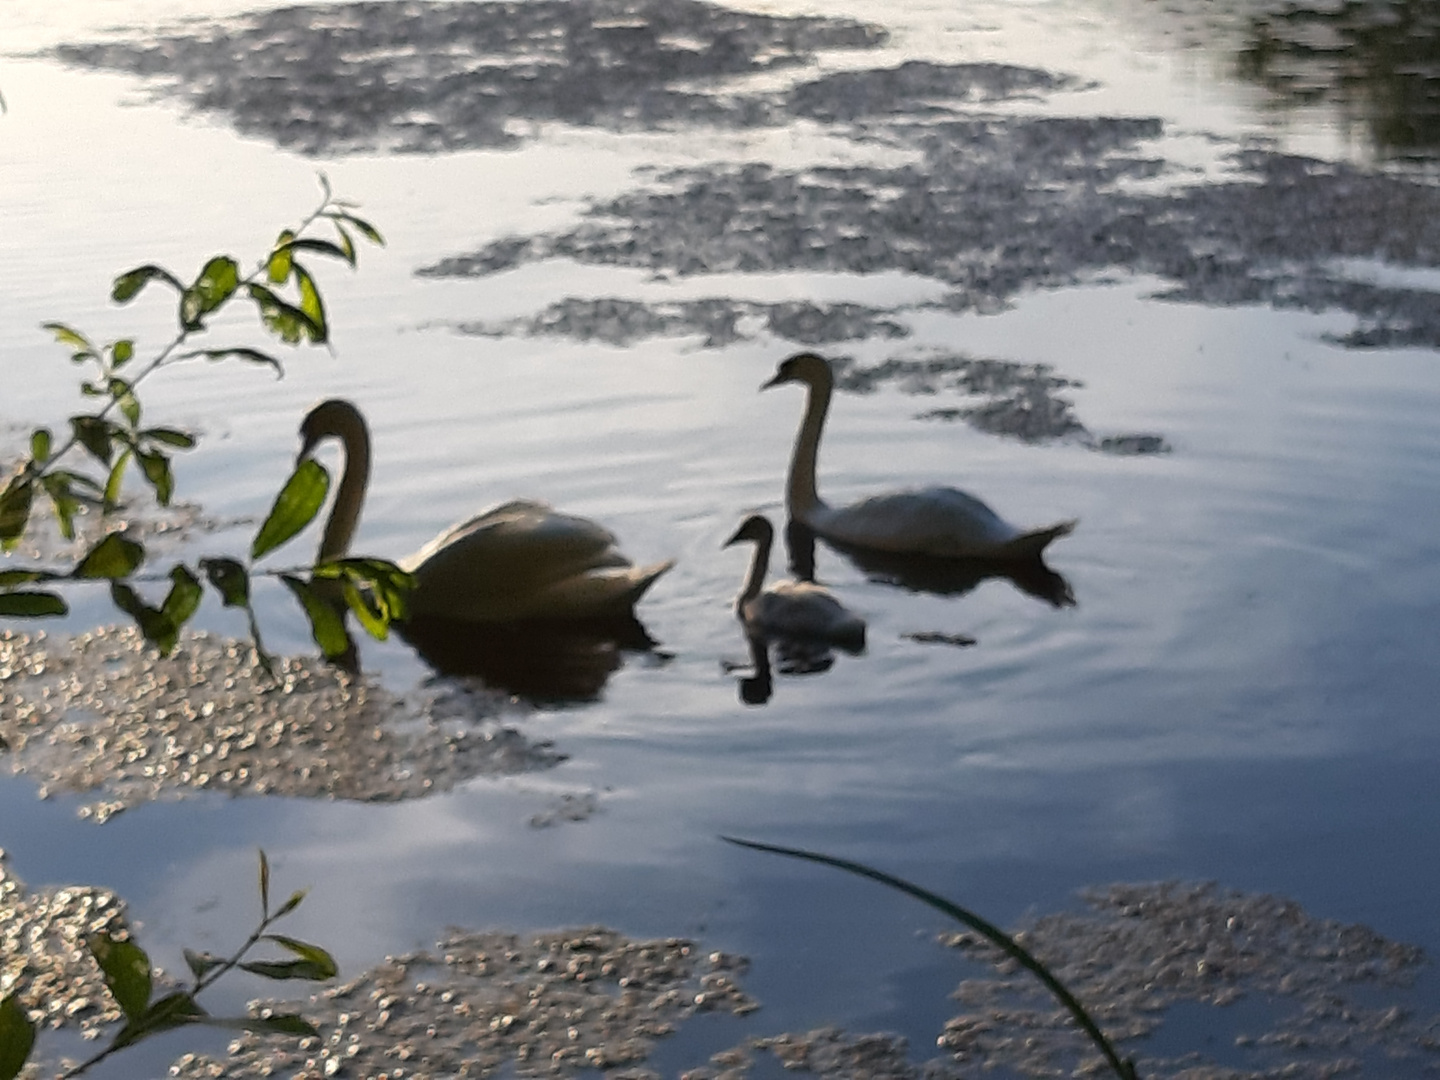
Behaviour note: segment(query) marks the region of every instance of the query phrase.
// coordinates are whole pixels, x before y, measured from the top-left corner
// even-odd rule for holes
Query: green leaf
[[[262,902],[262,915],[264,919],[269,920],[269,895],[270,873],[268,859],[263,849],[259,849],[259,889]]]
[[[176,291],[183,294],[185,289],[181,282],[167,270],[152,264],[148,264],[129,271],[117,277],[112,286],[111,299],[119,303],[127,302],[140,292],[143,287],[153,280],[161,280],[174,287]]]
[[[34,430],[31,436],[31,458],[37,464],[42,464],[49,459],[51,448],[51,432],[46,428],[41,427]]]
[[[312,637],[327,658],[342,656],[350,650],[352,644],[340,613],[308,583],[292,575],[282,575],[282,580],[302,604],[312,628]]]
[[[33,583],[43,581],[56,580],[62,576],[48,571],[33,569],[12,569],[0,571],[0,588],[12,588],[17,585]]]
[[[372,243],[378,246],[384,246],[385,242],[378,230],[365,220],[347,212],[342,211],[327,215],[338,221],[342,221],[353,226]]]
[[[339,221],[335,221],[334,226],[340,238],[340,246],[343,256],[352,267],[357,266],[357,254],[353,238]]]
[[[149,1036],[179,1027],[202,1022],[208,1019],[208,1015],[191,994],[182,991],[173,993],[158,1000],[140,1017],[130,1021],[116,1036],[112,1044],[116,1049],[131,1045]]]
[[[287,251],[305,250],[341,259],[355,266],[353,242],[347,252],[345,247],[332,241],[315,238],[300,238],[289,241],[285,246]]]
[[[300,308],[318,329],[319,336],[311,339],[321,344],[328,339],[328,327],[323,303],[318,289],[311,275],[299,263],[295,263],[293,268],[300,297]]]
[[[271,510],[252,543],[251,559],[258,559],[286,542],[312,521],[324,503],[329,487],[329,475],[325,468],[313,459],[308,458],[299,463],[277,497]]]
[[[26,1013],[13,996],[6,996],[0,1002],[0,1080],[12,1080],[19,1075],[28,1058],[35,1039],[35,1028]]]
[[[235,260],[227,256],[216,256],[208,261],[193,284],[182,295],[180,314],[182,325],[188,330],[200,329],[203,325],[203,317],[219,308],[234,294],[239,284],[239,268]]]
[[[106,465],[110,465],[114,449],[114,438],[123,431],[115,425],[99,416],[85,415],[77,415],[70,418],[71,427],[75,438],[98,460]]]
[[[183,626],[194,614],[198,607],[202,597],[202,588],[199,582],[184,565],[176,565],[171,571],[169,576],[173,584],[161,607],[161,613],[173,622],[177,629]]]
[[[337,977],[338,967],[332,956],[324,948],[287,936],[267,933],[264,938],[273,942],[325,973],[318,978],[322,980]]]
[[[110,395],[116,402],[132,429],[138,426],[140,414],[140,405],[133,393],[129,382],[118,378],[110,378],[108,385],[108,390]]]
[[[85,335],[64,324],[53,322],[43,324],[43,328],[51,331],[59,343],[72,347],[76,350],[72,356],[72,361],[81,362],[92,359],[99,359],[99,351]]]
[[[103,497],[105,511],[109,512],[119,505],[125,471],[133,455],[133,451],[127,447],[117,458],[108,475]]]
[[[221,360],[232,356],[258,363],[269,365],[275,369],[278,378],[283,377],[283,369],[279,361],[273,357],[256,349],[245,347],[236,347],[205,350],[197,350],[183,354],[185,358],[202,357],[214,361]]]
[[[74,517],[81,507],[81,503],[72,490],[72,479],[74,474],[58,470],[41,477],[40,483],[51,499],[59,528],[65,539],[70,540],[75,539]]]
[[[162,610],[146,604],[131,586],[117,581],[111,583],[111,597],[116,606],[134,618],[146,640],[156,645],[165,656],[172,652],[178,642],[178,627]]]
[[[275,913],[274,918],[277,919],[288,914],[297,908],[304,899],[307,894],[307,890],[296,890]]]
[[[318,325],[301,309],[286,302],[269,289],[261,285],[252,283],[248,287],[249,294],[256,304],[262,321],[268,330],[288,344],[297,344],[303,339],[318,342],[324,340],[324,329]]]
[[[200,565],[211,585],[220,593],[224,607],[249,607],[249,575],[244,566],[236,560],[228,558],[207,558],[201,560]]]
[[[129,576],[144,562],[144,547],[137,542],[126,539],[121,533],[117,532],[108,535],[91,549],[72,573],[71,577],[83,579],[117,579]]]
[[[201,979],[213,969],[223,964],[224,960],[209,953],[198,953],[185,947],[182,951],[187,964],[196,979]]]
[[[110,348],[112,359],[112,370],[117,370],[132,359],[134,355],[134,343],[132,339],[123,339],[113,343]]]
[[[267,277],[272,284],[283,284],[290,276],[292,265],[292,244],[295,238],[294,232],[288,229],[281,232],[267,262]]]
[[[68,607],[62,597],[57,594],[38,591],[19,590],[0,592],[0,616],[31,618],[38,617],[61,616],[68,614]]]
[[[27,528],[33,497],[33,483],[25,471],[14,476],[0,497],[0,541],[7,550],[13,548]]]
[[[117,939],[104,932],[89,936],[86,943],[100,967],[107,986],[129,1022],[133,1023],[145,1014],[150,997],[152,982],[150,960],[144,950],[131,941]]]
[[[155,427],[140,431],[136,434],[140,439],[180,449],[192,449],[196,444],[196,437],[177,429],[162,427]]]
[[[324,981],[334,976],[326,973],[324,968],[306,960],[294,960],[292,961],[253,961],[243,962],[238,965],[243,970],[274,980],[303,979],[309,981]]]
[[[382,641],[388,639],[388,615],[375,601],[372,595],[357,588],[353,583],[346,581],[343,586],[343,594],[348,608],[354,613],[364,629],[374,638]]]
[[[251,1016],[228,1018],[208,1018],[202,1022],[207,1026],[304,1037],[318,1035],[319,1030],[298,1014],[273,1014],[267,1017]]]
[[[158,502],[163,506],[169,505],[173,491],[173,475],[168,457],[158,451],[138,450],[136,454],[145,475],[155,492]]]

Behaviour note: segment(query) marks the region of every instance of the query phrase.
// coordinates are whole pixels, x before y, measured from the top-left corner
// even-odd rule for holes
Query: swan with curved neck
[[[1037,558],[1049,542],[1072,531],[1076,521],[1066,521],[1043,529],[1023,531],[1004,521],[983,501],[952,487],[932,487],[876,495],[845,507],[831,507],[818,495],[816,475],[819,445],[835,382],[829,362],[815,353],[799,353],[783,361],[761,390],[787,383],[802,383],[808,387],[806,410],[797,434],[787,480],[787,511],[826,540],[859,548],[904,554],[1010,560]]]
[[[577,619],[623,617],[662,573],[673,565],[673,560],[638,568],[615,548],[615,536],[594,521],[557,513],[541,502],[517,500],[502,504],[448,530],[398,564],[417,578],[417,585],[407,596],[408,615],[481,622],[533,619]],[[310,410],[302,424],[300,460],[310,456],[322,441],[336,437],[344,448],[344,470],[320,544],[318,561],[342,558],[347,553],[360,517],[369,477],[371,452],[368,428],[361,413],[349,400],[329,399]]]
[[[761,514],[746,518],[724,546],[730,546],[743,541],[753,542],[755,547],[744,585],[734,604],[737,614],[751,633],[778,637],[832,642],[856,650],[864,647],[865,621],[847,609],[825,588],[812,582],[784,581],[763,589],[774,533],[771,523]]]

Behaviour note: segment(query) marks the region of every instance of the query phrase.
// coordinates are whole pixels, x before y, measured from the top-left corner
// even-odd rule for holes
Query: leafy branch
[[[324,982],[338,975],[337,965],[325,948],[269,931],[272,925],[295,910],[306,896],[303,890],[295,892],[273,913],[270,909],[268,860],[263,850],[259,854],[259,884],[262,920],[235,952],[224,958],[185,949],[184,955],[192,976],[191,984],[156,997],[150,956],[134,941],[102,932],[88,937],[87,946],[98,965],[107,988],[123,1015],[123,1025],[106,1047],[60,1074],[60,1080],[77,1077],[117,1052],[163,1031],[194,1024],[306,1037],[318,1034],[317,1029],[298,1014],[228,1017],[212,1017],[197,1000],[199,994],[236,967],[268,979]],[[15,1080],[34,1047],[36,1028],[22,1002],[13,994],[0,999],[0,1080]],[[273,960],[246,960],[248,955],[261,941],[273,942],[293,958]]]
[[[95,509],[103,520],[119,506],[126,473],[134,463],[161,506],[169,506],[174,493],[172,454],[195,447],[195,436],[172,426],[143,424],[139,387],[159,370],[187,360],[235,360],[272,367],[279,378],[284,367],[272,353],[247,346],[194,347],[194,338],[207,332],[209,320],[233,303],[250,301],[264,330],[285,345],[328,344],[330,329],[322,294],[302,255],[336,259],[357,267],[356,237],[383,245],[379,232],[334,195],[322,174],[322,201],[296,228],[282,230],[268,253],[242,278],[239,261],[228,255],[211,256],[188,285],[164,267],[149,263],[120,274],[112,284],[111,299],[125,305],[154,283],[176,293],[177,334],[145,362],[138,359],[133,338],[99,344],[69,325],[52,322],[44,325],[84,371],[79,392],[99,403],[95,411],[71,416],[63,440],[44,426],[32,430],[28,453],[0,492],[0,550],[10,554],[30,528],[36,500],[48,499],[62,537],[74,541],[76,515]],[[199,607],[207,581],[225,605],[245,610],[259,661],[270,671],[251,601],[251,564],[296,534],[316,515],[328,489],[329,476],[319,464],[305,461],[285,485],[251,545],[249,564],[233,557],[205,557],[193,568],[179,562],[166,574],[171,586],[158,604],[147,603],[136,589],[146,556],[142,543],[112,531],[93,544],[68,571],[32,567],[0,569],[0,616],[38,617],[67,615],[69,608],[55,584],[108,580],[114,605],[133,618],[146,638],[166,654],[175,649],[181,629]],[[329,657],[342,656],[351,646],[343,624],[345,610],[353,611],[368,632],[383,639],[392,620],[403,615],[403,593],[413,582],[395,564],[376,559],[351,559],[310,569],[309,579],[274,571],[303,603],[315,639]],[[85,455],[88,464],[67,466],[76,452]],[[333,236],[313,235],[327,225]]]

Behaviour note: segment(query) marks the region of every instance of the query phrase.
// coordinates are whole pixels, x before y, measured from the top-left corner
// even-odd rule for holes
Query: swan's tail
[[[675,559],[668,559],[640,569],[632,574],[633,584],[627,595],[627,602],[632,605],[637,602],[658,578],[675,565]]]
[[[1006,542],[1000,552],[1000,558],[1020,560],[1038,559],[1047,545],[1056,539],[1072,532],[1079,520],[1071,519],[1043,529],[1034,530],[1019,535]]]

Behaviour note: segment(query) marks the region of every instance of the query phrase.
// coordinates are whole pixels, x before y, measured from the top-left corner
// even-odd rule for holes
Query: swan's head
[[[756,514],[748,517],[743,521],[737,530],[722,546],[727,547],[745,541],[751,541],[763,546],[767,546],[773,541],[773,527],[766,517]]]
[[[815,387],[830,386],[833,381],[833,375],[828,361],[816,353],[803,352],[785,359],[778,367],[774,376],[761,386],[762,390],[786,383],[799,382]]]
[[[365,422],[357,407],[347,400],[335,398],[326,400],[313,407],[303,420],[299,430],[302,446],[297,458],[297,463],[309,457],[318,443],[329,437],[338,437],[347,441],[359,436],[369,440]]]

